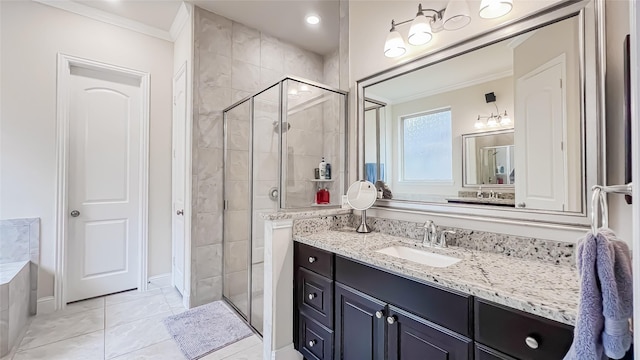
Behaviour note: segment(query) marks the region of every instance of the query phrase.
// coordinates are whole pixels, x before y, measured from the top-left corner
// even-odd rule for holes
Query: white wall
[[[30,1],[8,2],[2,0],[1,5],[1,56],[2,90],[0,119],[2,124],[0,157],[2,166],[0,181],[0,218],[41,217],[41,268],[38,293],[39,298],[53,295],[53,276],[55,265],[55,239],[54,226],[56,123],[56,56],[58,52],[144,71],[151,73],[150,104],[150,172],[149,223],[149,276],[171,272],[170,182],[171,118],[171,86],[173,43],[154,38]]]

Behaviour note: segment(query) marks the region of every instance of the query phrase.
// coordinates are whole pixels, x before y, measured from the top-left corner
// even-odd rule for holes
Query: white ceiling
[[[424,68],[404,75],[366,88],[365,96],[391,103],[399,103],[480,83],[511,75],[513,71],[513,57],[512,40],[507,40]]]
[[[339,36],[339,0],[189,0],[192,4],[231,19],[311,51],[321,54],[327,54],[337,49]],[[174,0],[70,0],[73,2],[144,24],[165,31],[169,31],[182,1]],[[315,13],[321,17],[321,23],[314,26],[305,23],[306,14]]]

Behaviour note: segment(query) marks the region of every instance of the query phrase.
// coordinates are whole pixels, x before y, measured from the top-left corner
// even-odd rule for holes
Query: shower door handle
[[[184,215],[184,211],[182,208],[181,210],[177,210],[176,213],[178,215]]]

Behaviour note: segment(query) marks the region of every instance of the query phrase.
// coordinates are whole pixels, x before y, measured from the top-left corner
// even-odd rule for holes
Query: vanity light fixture
[[[440,10],[430,9],[423,9],[422,4],[418,4],[418,11],[415,18],[396,23],[394,19],[391,22],[391,28],[385,42],[384,53],[386,57],[394,58],[405,54],[407,49],[401,34],[397,31],[396,27],[404,24],[411,23],[408,35],[408,43],[415,46],[423,45],[429,42],[433,38],[433,34],[442,30],[454,31],[465,27],[471,22],[471,18],[469,8],[466,0],[450,0],[445,8]],[[513,5],[513,0],[482,0],[479,12],[482,18],[496,18],[507,14],[511,9]],[[430,15],[425,15],[426,11]]]
[[[478,116],[474,125],[475,129],[482,129],[486,127],[493,128],[500,126],[508,126],[512,123],[511,119],[508,115],[506,109],[502,114],[499,110],[496,103],[496,98],[495,93],[491,92],[484,95],[487,103],[493,103],[496,108],[496,116],[492,112],[490,116],[484,116],[478,115]]]

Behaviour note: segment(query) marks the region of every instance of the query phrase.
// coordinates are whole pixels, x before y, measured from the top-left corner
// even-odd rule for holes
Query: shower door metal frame
[[[293,76],[286,76],[280,80],[234,103],[223,110],[223,183],[222,187],[223,195],[222,252],[222,299],[238,313],[254,332],[261,334],[251,323],[252,317],[253,298],[252,289],[253,282],[252,278],[253,268],[253,246],[254,188],[253,183],[254,175],[253,160],[254,138],[254,119],[255,97],[277,86],[279,87],[279,110],[278,169],[278,198],[277,211],[286,210],[283,206],[286,194],[282,191],[285,187],[283,173],[285,168],[283,152],[283,126],[284,120],[287,115],[285,112],[287,99],[285,95],[285,82],[290,80],[309,85],[331,92],[339,94],[343,96],[344,109],[342,126],[344,126],[344,157],[342,167],[344,174],[342,188],[344,192],[348,183],[348,155],[349,151],[348,144],[349,125],[348,120],[348,92],[316,82]],[[247,312],[246,317],[240,310],[224,293],[226,280],[224,268],[225,256],[225,219],[228,208],[228,201],[226,197],[227,187],[226,183],[228,158],[228,112],[248,101],[250,106],[249,117],[249,157],[248,161],[249,171],[249,225],[247,281],[248,285],[247,306]]]

